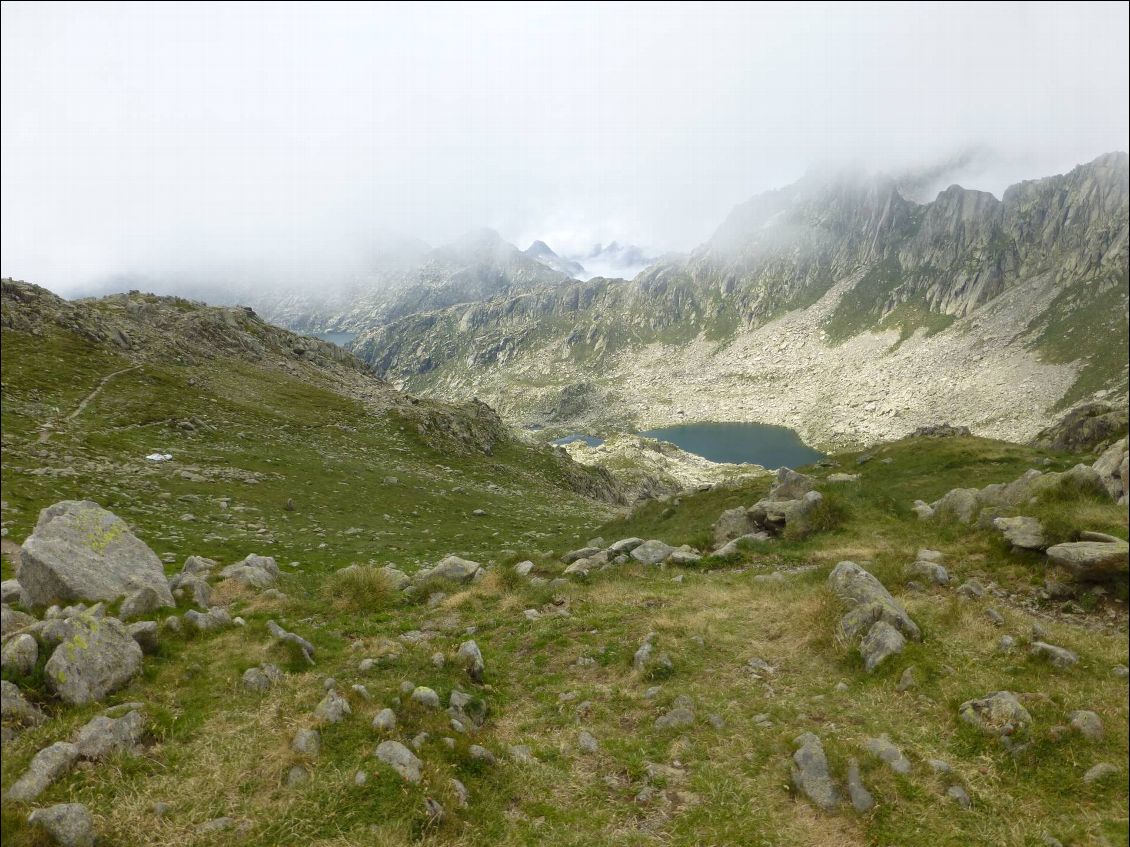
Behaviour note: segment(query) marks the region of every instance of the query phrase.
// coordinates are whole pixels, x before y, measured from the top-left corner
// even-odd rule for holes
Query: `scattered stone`
[[[985,616],[993,625],[999,627],[1005,625],[1005,620],[1001,614],[995,609],[990,607],[985,610]]]
[[[378,731],[386,732],[390,732],[394,730],[397,724],[396,713],[390,708],[384,708],[375,716],[372,722],[372,728]]]
[[[267,632],[275,639],[282,642],[292,644],[298,648],[306,659],[310,665],[314,664],[313,656],[315,652],[315,648],[310,642],[294,633],[283,629],[278,623],[273,620],[269,620],[266,625]]]
[[[1041,550],[1047,547],[1043,525],[1036,518],[1023,516],[1015,517],[998,517],[993,520],[993,525],[1002,533],[1004,537],[1014,548],[1026,550]]]
[[[462,643],[458,649],[457,658],[466,670],[471,680],[477,684],[482,684],[485,667],[482,655],[477,643],[473,640],[469,640]]]
[[[378,572],[385,578],[392,590],[396,591],[405,589],[411,584],[412,580],[407,574],[402,571],[391,566],[386,565],[380,568]]]
[[[306,768],[300,765],[294,765],[289,770],[287,776],[286,783],[288,787],[296,787],[307,782],[309,778],[309,773]]]
[[[664,562],[675,552],[675,548],[661,541],[653,539],[644,542],[630,550],[629,556],[644,565],[657,565]]]
[[[1031,716],[1011,691],[999,691],[982,698],[964,702],[959,708],[959,716],[966,722],[976,727],[986,734],[1006,736],[1025,728],[1031,723]]]
[[[0,666],[5,671],[21,676],[27,676],[34,670],[38,660],[39,652],[38,644],[32,635],[25,633],[13,637],[5,644],[0,652]]]
[[[1078,663],[1078,656],[1073,651],[1043,642],[1036,641],[1030,644],[1029,651],[1032,655],[1046,660],[1054,667],[1062,669],[1068,668]]]
[[[964,788],[958,785],[951,785],[946,791],[946,796],[959,805],[962,809],[969,809],[973,803]]]
[[[874,799],[863,783],[860,773],[859,761],[853,757],[849,759],[847,771],[847,782],[848,792],[853,806],[859,813],[866,813],[874,807]]]
[[[1088,581],[1108,580],[1128,573],[1128,554],[1130,547],[1125,541],[1109,542],[1082,541],[1055,545],[1047,549],[1048,563],[1067,569],[1077,580]]]
[[[468,751],[471,758],[476,761],[480,761],[490,765],[496,764],[496,758],[493,753],[480,745],[474,744],[469,746]]]
[[[316,729],[308,728],[297,730],[292,740],[291,747],[292,751],[301,755],[313,758],[319,755],[321,747],[320,733]]]
[[[452,555],[449,555],[431,568],[421,569],[415,576],[415,583],[421,583],[431,579],[439,579],[457,582],[469,582],[480,572],[481,564]]]
[[[414,753],[398,741],[388,740],[382,742],[376,749],[375,754],[378,759],[391,767],[406,781],[412,783],[418,783],[422,777],[422,762]]]
[[[924,579],[936,585],[947,585],[950,578],[948,572],[944,566],[937,562],[920,559],[907,568],[907,575]]]
[[[330,723],[341,723],[352,711],[348,701],[335,690],[330,690],[319,703],[314,711],[314,717],[321,722]]]
[[[8,801],[29,803],[34,801],[55,781],[70,770],[79,759],[79,750],[74,744],[66,742],[56,742],[35,754],[25,772],[9,789],[5,798]]]
[[[159,651],[158,626],[155,621],[136,621],[127,625],[127,631],[141,649],[144,655],[153,655]]]
[[[92,501],[61,501],[41,510],[34,532],[24,543],[20,553],[19,583],[32,605],[45,606],[58,602],[85,600],[113,601],[146,587],[154,591],[161,606],[173,606],[174,602],[160,560],[154,552],[131,532],[123,520]]]
[[[968,599],[979,599],[985,596],[986,592],[985,588],[976,579],[969,579],[957,588],[957,594]]]
[[[999,652],[1006,653],[1010,652],[1016,646],[1016,640],[1013,636],[1005,634],[998,641],[997,647]]]
[[[528,576],[534,567],[534,562],[527,560],[516,564],[513,569],[515,573],[521,576]]]
[[[898,747],[890,741],[889,737],[884,734],[876,738],[869,739],[866,744],[867,751],[884,762],[896,773],[905,775],[911,771],[911,765]]]
[[[463,783],[459,780],[455,778],[450,778],[449,783],[456,797],[458,805],[463,808],[467,807],[469,800],[469,792]]]
[[[1069,715],[1070,726],[1078,733],[1089,740],[1100,740],[1104,735],[1104,728],[1101,718],[1097,713],[1087,710],[1076,710]]]
[[[280,575],[280,571],[273,557],[250,554],[240,562],[223,568],[219,574],[221,578],[230,579],[247,587],[262,590],[272,588]]]
[[[0,683],[0,717],[6,725],[11,723],[21,726],[35,726],[46,720],[46,716],[38,707],[26,700],[19,688],[14,683],[3,679]]]
[[[835,566],[828,578],[828,586],[849,609],[839,623],[838,632],[843,641],[852,641],[878,621],[882,621],[893,627],[911,640],[919,640],[921,636],[920,630],[882,584],[871,574],[853,562],[843,561]]]
[[[56,647],[45,666],[47,685],[54,694],[70,705],[80,705],[99,700],[129,683],[141,670],[142,650],[119,620],[106,617],[100,618],[88,613],[82,613],[70,619],[71,635]]]
[[[884,661],[891,656],[900,653],[904,648],[906,643],[902,633],[884,620],[877,620],[871,627],[864,638],[860,641],[859,651],[865,662],[865,668],[868,673],[872,672]]]
[[[915,670],[914,666],[908,666],[903,672],[896,686],[897,692],[904,692],[916,687]]]
[[[1086,784],[1091,784],[1105,779],[1108,777],[1119,774],[1122,769],[1112,764],[1103,762],[1096,764],[1085,773],[1083,780]]]
[[[32,827],[43,831],[58,847],[93,847],[96,841],[96,836],[93,818],[86,806],[78,803],[63,803],[35,810],[28,816],[28,824]]]
[[[599,743],[595,737],[586,730],[582,730],[579,734],[577,744],[580,751],[587,754],[595,754],[599,748]]]
[[[831,777],[826,756],[819,738],[811,733],[804,733],[793,741],[799,747],[793,754],[792,782],[795,788],[821,809],[825,811],[833,811],[840,801],[840,795]]]
[[[415,702],[428,708],[440,708],[440,699],[437,693],[431,688],[424,686],[418,686],[411,692],[411,699]]]
[[[140,711],[132,710],[117,719],[104,715],[95,717],[79,730],[74,739],[74,744],[81,758],[93,761],[99,761],[116,753],[131,751],[140,741],[145,731],[145,719]]]
[[[950,773],[952,769],[948,763],[939,759],[930,759],[926,762],[933,772],[937,774],[941,774]]]
[[[691,709],[685,706],[676,706],[665,714],[656,719],[654,725],[657,730],[664,730],[694,725],[695,720],[695,714]]]

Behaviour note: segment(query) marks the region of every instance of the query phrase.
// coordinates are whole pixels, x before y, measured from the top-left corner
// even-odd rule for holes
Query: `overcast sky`
[[[733,205],[829,161],[853,160],[883,170],[933,160],[974,144],[999,153],[971,187],[1000,191],[1008,181],[1058,172],[1128,143],[1128,4],[688,5],[504,4],[500,5],[42,4],[4,3],[2,7],[2,272],[71,294],[110,275],[285,276],[349,272],[383,231],[403,233],[437,243],[475,227],[492,226],[522,247],[538,236],[562,253],[613,237],[659,250],[686,250],[707,238]]]

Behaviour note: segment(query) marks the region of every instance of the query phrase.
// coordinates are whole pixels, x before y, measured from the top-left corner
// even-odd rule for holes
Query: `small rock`
[[[1071,667],[1078,662],[1078,656],[1070,650],[1043,642],[1036,641],[1029,645],[1029,651],[1032,655],[1046,660],[1051,663],[1054,667],[1062,669]]]
[[[946,796],[956,803],[964,809],[969,809],[973,804],[965,789],[958,785],[953,785],[946,789]]]
[[[390,732],[395,729],[397,721],[395,713],[391,708],[383,708],[374,718],[372,724],[373,729],[380,731]]]
[[[21,676],[27,676],[34,670],[38,660],[39,652],[38,644],[32,635],[24,633],[12,638],[5,644],[0,652],[0,665],[5,671]]]
[[[321,742],[319,732],[315,729],[306,728],[298,730],[293,738],[291,745],[292,751],[299,754],[313,758],[319,756]]]
[[[413,689],[411,693],[411,699],[415,702],[429,708],[440,708],[440,699],[437,693],[432,689],[425,686],[420,686]]]
[[[28,816],[28,824],[46,833],[53,842],[61,847],[93,847],[96,841],[96,836],[93,818],[85,805],[74,803],[63,803],[36,810]]]
[[[378,759],[391,767],[407,782],[418,783],[422,777],[422,762],[414,753],[398,741],[386,740],[377,747],[375,754]]]
[[[351,708],[347,700],[334,689],[327,693],[314,710],[314,716],[317,720],[327,723],[340,723],[347,716],[351,714]]]
[[[862,782],[858,759],[852,758],[848,761],[847,782],[849,796],[854,807],[859,813],[866,813],[874,807],[874,799]]]
[[[866,746],[867,751],[880,759],[890,767],[895,773],[907,775],[911,769],[911,765],[898,747],[892,743],[885,734],[868,740]]]
[[[1070,726],[1078,733],[1089,740],[1100,740],[1104,734],[1104,728],[1101,718],[1097,713],[1087,710],[1076,710],[1069,715]]]
[[[598,751],[599,743],[595,737],[586,730],[582,730],[579,734],[577,744],[580,751],[587,754],[594,754]]]
[[[1085,773],[1083,780],[1086,784],[1091,784],[1105,779],[1121,772],[1120,768],[1112,764],[1103,762],[1096,764]]]
[[[826,756],[819,738],[811,733],[805,733],[794,740],[794,744],[799,745],[793,756],[792,780],[795,788],[806,796],[822,810],[831,811],[840,803],[840,795],[831,777]]]

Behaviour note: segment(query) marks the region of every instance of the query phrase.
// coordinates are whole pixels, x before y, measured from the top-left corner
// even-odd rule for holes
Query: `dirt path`
[[[75,419],[112,379],[122,374],[139,369],[141,365],[136,365],[109,374],[101,378],[96,386],[82,399],[74,410],[60,422],[64,425]],[[57,430],[53,422],[44,423],[37,440],[38,443],[46,443]]]

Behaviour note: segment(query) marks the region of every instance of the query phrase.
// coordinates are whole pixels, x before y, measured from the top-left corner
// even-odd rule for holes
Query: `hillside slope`
[[[561,394],[591,385],[591,403],[567,424],[575,428],[653,427],[686,420],[750,420],[791,426],[817,446],[856,445],[898,436],[943,417],[983,434],[1025,441],[1067,406],[1097,396],[1125,404],[1127,384],[1128,268],[1128,162],[1126,154],[1107,154],[1064,175],[1013,185],[1001,198],[953,186],[922,206],[902,197],[894,180],[848,175],[814,177],[740,205],[707,243],[682,260],[660,264],[631,281],[594,279],[403,317],[356,340],[355,350],[393,382],[433,396],[481,396],[515,421],[543,422],[553,414]]]

